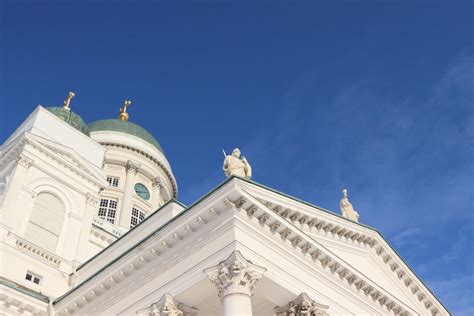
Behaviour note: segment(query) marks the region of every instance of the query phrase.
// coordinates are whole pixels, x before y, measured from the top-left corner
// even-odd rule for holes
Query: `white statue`
[[[358,222],[359,216],[358,212],[356,212],[353,208],[352,204],[349,202],[348,198],[347,189],[343,189],[342,191],[343,193],[343,197],[340,202],[340,207],[343,217],[347,218],[356,222]]]
[[[240,158],[241,154],[240,149],[236,148],[232,151],[232,155],[226,155],[224,151],[225,158],[223,166],[223,169],[227,177],[230,177],[234,175],[242,177],[250,178],[252,175],[252,169],[245,157]]]

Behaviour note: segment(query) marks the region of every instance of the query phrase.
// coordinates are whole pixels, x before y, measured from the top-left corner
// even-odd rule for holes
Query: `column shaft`
[[[224,297],[221,302],[221,316],[252,316],[252,312],[251,297],[245,294],[238,293],[236,294],[231,294]]]
[[[137,171],[138,171],[139,165],[132,162],[128,160],[126,168],[126,179],[124,188],[124,192],[121,205],[119,221],[118,225],[125,228],[130,228],[130,222],[132,203],[132,196],[134,191],[134,187],[136,175]]]

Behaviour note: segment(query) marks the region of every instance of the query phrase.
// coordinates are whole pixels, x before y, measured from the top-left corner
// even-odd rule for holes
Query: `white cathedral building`
[[[87,124],[68,107],[74,94],[70,93],[63,106],[45,108],[39,105],[0,147],[0,315],[158,315],[180,316],[191,315],[214,316],[274,315],[278,316],[353,315],[450,315],[447,310],[376,229],[360,224],[345,191],[341,203],[342,216],[252,181],[250,164],[236,150],[225,159],[224,168],[228,179],[188,207],[178,201],[178,185],[164,152],[154,137],[143,128],[128,121],[127,100],[118,119],[106,119]]]

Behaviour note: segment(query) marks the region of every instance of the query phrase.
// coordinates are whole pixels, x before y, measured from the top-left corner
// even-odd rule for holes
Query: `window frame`
[[[27,281],[37,285],[41,285],[42,283],[43,277],[36,273],[32,272],[29,270],[28,269],[25,276],[25,280],[27,280]],[[29,277],[31,278],[28,278]]]
[[[135,227],[141,223],[146,217],[146,212],[136,205],[133,205],[131,213],[130,222],[130,229],[134,228]]]
[[[118,200],[117,198],[107,197],[102,197],[99,202],[99,208],[97,212],[97,216],[102,219],[107,221],[113,224],[115,224],[116,219],[117,217],[118,205]],[[104,205],[103,201],[107,201],[106,205]],[[114,206],[112,207],[111,205],[113,202]]]
[[[106,176],[106,179],[110,187],[114,187],[118,188],[120,181],[120,177],[112,176],[108,176],[110,175]]]

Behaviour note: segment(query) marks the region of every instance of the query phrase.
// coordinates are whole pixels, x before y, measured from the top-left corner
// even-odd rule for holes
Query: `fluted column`
[[[245,259],[239,251],[234,251],[227,259],[215,266],[204,270],[211,282],[216,286],[221,303],[221,315],[226,316],[252,316],[252,309],[251,298],[257,282],[261,279],[266,269],[262,267],[253,264]]]
[[[140,166],[140,165],[134,162],[129,160],[126,166],[126,177],[123,196],[122,201],[121,210],[120,208],[119,226],[127,228],[131,227],[130,226],[130,222],[132,203],[132,196],[134,191],[134,187],[136,175]]]
[[[152,184],[152,211],[154,211],[160,207],[163,203],[161,195],[162,185],[161,178],[157,177],[153,179]]]

